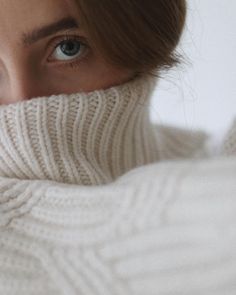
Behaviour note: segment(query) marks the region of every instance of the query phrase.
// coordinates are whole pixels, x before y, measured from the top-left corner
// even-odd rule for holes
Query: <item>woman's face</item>
[[[8,104],[23,100],[41,96],[47,96],[64,93],[69,94],[83,91],[87,92],[99,89],[105,89],[112,86],[118,85],[131,79],[135,75],[131,71],[118,69],[106,62],[95,48],[90,48],[90,41],[80,24],[78,13],[71,1],[65,0],[0,0],[0,104]]]

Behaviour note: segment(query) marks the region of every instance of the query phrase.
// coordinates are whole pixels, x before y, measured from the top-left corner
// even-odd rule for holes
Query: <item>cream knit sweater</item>
[[[149,102],[156,83],[156,77],[146,76],[134,79],[122,85],[105,90],[83,93],[37,98],[13,104],[0,106],[0,176],[22,179],[31,179],[54,180],[60,182],[75,184],[93,185],[109,183],[116,178],[135,167],[172,157],[182,157],[195,155],[206,139],[206,133],[199,131],[193,132],[161,126],[157,128],[149,122]]]
[[[186,130],[170,126],[152,125],[149,120],[149,101],[157,81],[151,76],[143,76],[118,86],[92,92],[38,98],[0,107],[0,294],[9,295],[49,294],[80,295],[210,295],[236,295],[236,139],[235,134],[236,124],[229,130],[221,149],[221,156],[211,157],[207,144],[208,134],[199,130]]]

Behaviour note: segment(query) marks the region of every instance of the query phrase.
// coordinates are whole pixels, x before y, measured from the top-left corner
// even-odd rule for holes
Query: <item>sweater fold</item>
[[[64,295],[127,295],[171,295],[175,294],[230,295],[235,294],[236,262],[236,220],[235,216],[236,204],[236,186],[235,182],[236,168],[236,157],[221,157],[209,159],[191,159],[179,161],[165,161],[133,169],[111,183],[97,186],[83,186],[40,180],[24,180],[0,178],[0,294],[49,295],[57,294]]]

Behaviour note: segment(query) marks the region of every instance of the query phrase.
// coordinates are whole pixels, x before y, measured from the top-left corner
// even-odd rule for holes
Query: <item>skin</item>
[[[79,21],[79,14],[71,0],[0,0],[0,104],[9,104],[37,97],[63,93],[68,94],[80,92],[88,92],[100,89],[105,89],[125,82],[131,79],[135,74],[131,71],[117,68],[105,61],[96,49],[91,47],[89,37],[83,29]],[[22,43],[22,35],[28,34],[32,31],[61,20],[66,17],[74,17],[79,24],[79,28],[64,29],[42,38],[31,44],[26,45]],[[70,40],[64,40],[65,36]],[[63,44],[66,49],[63,50]],[[67,50],[72,49],[72,52]]]

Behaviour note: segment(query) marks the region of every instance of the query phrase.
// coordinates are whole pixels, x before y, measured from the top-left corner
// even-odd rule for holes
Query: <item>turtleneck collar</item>
[[[149,109],[149,102],[156,83],[156,78],[149,75],[143,75],[135,78],[123,84],[103,90],[98,90],[86,93],[82,92],[68,95],[64,94],[33,98],[26,101],[21,101],[13,104],[0,106],[0,176],[22,179],[37,179],[52,180],[67,183],[85,185],[95,185],[109,183],[126,172],[138,166],[144,165],[158,160],[158,153],[156,135],[154,127],[150,122]]]

